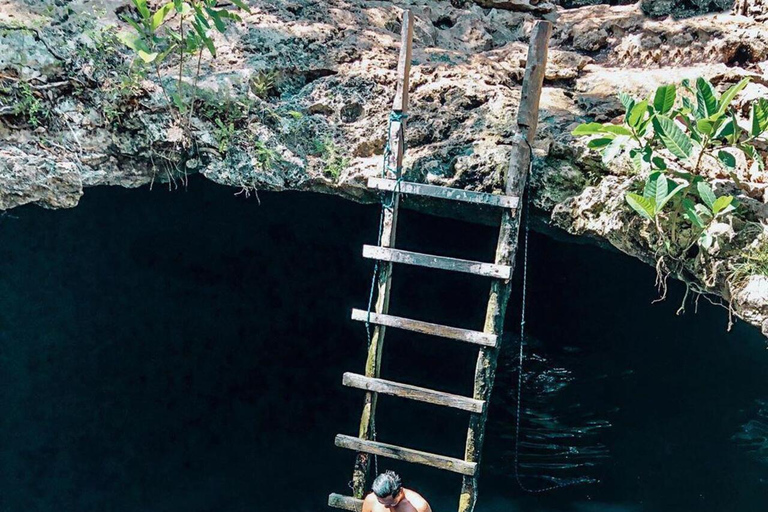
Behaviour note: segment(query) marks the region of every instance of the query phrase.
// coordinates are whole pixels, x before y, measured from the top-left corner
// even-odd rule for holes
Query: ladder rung
[[[496,278],[511,279],[512,270],[510,266],[491,264],[440,256],[435,256],[378,246],[364,245],[362,255],[366,258],[398,263],[455,271]]]
[[[377,378],[373,378],[348,372],[343,374],[343,385],[350,387],[378,393],[396,396],[423,402],[450,407],[475,413],[483,413],[485,401],[448,393],[396,382]]]
[[[329,495],[328,502],[328,506],[353,512],[362,512],[363,500],[348,496],[333,493]]]
[[[429,453],[374,441],[366,440],[346,435],[338,434],[335,439],[336,446],[352,450],[386,457],[413,463],[417,463],[470,476],[475,476],[477,464],[459,459]]]
[[[368,188],[385,191],[393,191],[399,188],[399,191],[405,194],[417,195],[445,199],[512,209],[517,208],[519,203],[519,197],[478,192],[460,189],[410,182],[400,182],[398,187],[397,180],[381,178],[368,178]]]
[[[432,335],[466,342],[491,347],[496,347],[497,343],[497,336],[492,334],[452,327],[389,315],[371,312],[370,317],[370,323],[383,326],[403,329],[424,334]],[[365,322],[368,318],[368,312],[364,310],[353,309],[351,317],[353,320]]]

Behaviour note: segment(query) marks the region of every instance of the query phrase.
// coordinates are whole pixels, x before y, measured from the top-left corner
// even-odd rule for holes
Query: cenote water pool
[[[348,319],[351,307],[366,307],[372,264],[361,258],[361,244],[375,242],[379,208],[308,193],[260,194],[261,204],[203,180],[194,180],[184,191],[89,189],[78,208],[59,212],[24,206],[0,218],[0,511],[164,511],[324,511],[328,492],[344,492],[355,455],[332,445],[335,433],[356,433],[362,393],[340,386],[343,371],[363,372],[366,342],[364,327]],[[768,494],[768,352],[759,331],[740,322],[728,334],[726,310],[700,301],[698,314],[675,315],[683,287],[673,282],[668,302],[652,305],[654,270],[630,258],[589,245],[559,242],[533,232],[531,242],[527,327],[530,335],[524,396],[522,479],[530,488],[587,478],[592,482],[534,496],[520,491],[513,476],[516,337],[507,341],[493,399],[483,464],[478,512],[763,511]],[[469,328],[480,326],[489,282],[482,278],[396,267],[392,313]],[[382,374],[388,378],[468,395],[476,350],[455,342],[389,331]],[[455,456],[462,455],[466,414],[383,396],[378,419],[379,440]],[[495,229],[403,212],[399,246],[488,261],[496,238]],[[440,511],[456,510],[460,476],[380,459],[378,467],[396,469]],[[519,281],[510,304],[509,331],[518,328]]]

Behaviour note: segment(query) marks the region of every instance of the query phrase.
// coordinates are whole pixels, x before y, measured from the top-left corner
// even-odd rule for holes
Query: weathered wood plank
[[[522,85],[521,96],[518,112],[517,122],[521,132],[530,144],[535,137],[538,121],[540,98],[546,69],[548,49],[548,43],[553,25],[547,21],[538,21],[533,27],[530,39],[526,65],[526,69]]]
[[[421,464],[465,475],[472,475],[476,474],[477,464],[458,459],[397,446],[353,437],[340,434],[335,439],[336,446],[356,451],[363,452],[413,463]]]
[[[453,394],[377,378],[371,378],[347,372],[343,376],[343,385],[359,389],[410,399],[427,403],[449,407],[475,413],[482,413],[485,405],[484,401]]]
[[[378,178],[369,178],[367,186],[376,190],[389,191],[397,190],[404,194],[416,195],[492,206],[506,208],[517,208],[520,198],[502,195],[486,193],[433,185],[409,182],[402,182],[398,183],[397,180]]]
[[[340,494],[333,493],[329,495],[328,502],[328,506],[352,512],[362,512],[363,500],[353,497],[340,495]]]
[[[493,334],[452,327],[389,315],[383,314],[379,314],[371,312],[370,319],[370,323],[383,326],[397,328],[414,332],[452,339],[485,346],[492,347],[496,346],[498,337]],[[352,309],[352,319],[363,322],[368,321],[368,311],[357,309]]]
[[[403,15],[400,51],[397,74],[397,87],[392,110],[405,115],[408,111],[409,95],[409,77],[411,64],[413,33],[413,16],[410,10],[405,10]],[[389,145],[392,151],[387,166],[387,177],[398,179],[402,171],[405,141],[406,116],[391,122],[388,138]],[[390,204],[382,210],[381,234],[379,242],[382,247],[391,247],[395,245],[400,194],[394,192]],[[369,377],[378,377],[380,373],[381,357],[386,327],[376,325],[371,335],[365,369],[365,375]],[[387,314],[389,305],[393,264],[386,262],[378,266],[377,295],[374,310],[378,313]],[[378,394],[367,391],[365,395],[358,436],[362,439],[370,439],[374,436],[375,416]],[[361,452],[356,458],[352,479],[354,497],[362,499],[367,488],[366,483],[370,462],[369,454]]]
[[[364,245],[363,250],[363,256],[370,259],[432,268],[466,273],[508,280],[511,276],[511,266],[486,263],[447,257],[430,255],[378,246]]]

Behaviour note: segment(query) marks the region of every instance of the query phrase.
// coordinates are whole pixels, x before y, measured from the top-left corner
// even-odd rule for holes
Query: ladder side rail
[[[408,113],[409,97],[409,84],[412,53],[413,27],[413,17],[410,10],[405,10],[403,14],[400,52],[397,71],[397,88],[392,110],[404,115]],[[395,176],[386,176],[395,179],[401,179],[404,151],[404,136],[407,120],[402,116],[391,121],[389,137],[391,152],[390,161],[386,162],[387,169],[395,168]],[[381,325],[375,325],[371,337],[365,368],[365,377],[379,378],[380,373],[381,357],[386,327]],[[377,295],[374,311],[379,314],[388,313],[393,264],[389,262],[380,262],[377,280]],[[389,207],[384,208],[380,243],[381,247],[393,247],[395,243],[400,194],[396,191]],[[365,395],[359,430],[359,439],[372,440],[376,412],[377,396],[375,392],[368,391]],[[360,452],[356,458],[352,480],[354,497],[360,499],[364,497],[371,454]]]
[[[552,25],[545,21],[538,21],[534,27],[531,36],[518,116],[519,132],[513,140],[505,186],[505,194],[523,198],[531,157],[530,144],[535,136],[538,119],[538,109],[546,65],[548,46]],[[511,280],[498,280],[492,282],[483,331],[497,336],[501,342],[507,305],[511,290]],[[489,405],[494,381],[500,344],[496,348],[480,348],[475,371],[473,399],[484,400]],[[521,216],[509,211],[503,211],[495,263],[514,267]],[[485,407],[484,413],[470,416],[465,449],[465,461],[479,464],[485,435],[485,428],[489,406]],[[478,474],[463,476],[458,512],[473,512],[477,496]]]

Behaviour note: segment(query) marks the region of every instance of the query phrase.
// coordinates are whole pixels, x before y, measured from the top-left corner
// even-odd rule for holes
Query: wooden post
[[[409,99],[409,76],[411,64],[413,31],[413,17],[410,10],[405,10],[403,14],[400,52],[397,73],[397,88],[392,110],[397,114],[407,115]],[[390,125],[389,142],[391,153],[387,166],[395,170],[394,175],[388,177],[398,179],[402,170],[404,151],[404,136],[407,120],[401,116],[392,120]],[[364,372],[366,377],[378,378],[380,373],[381,356],[386,326],[376,325],[373,330]],[[399,201],[399,192],[394,190],[391,204],[384,208],[380,246],[385,247],[393,247],[395,243]],[[388,312],[391,285],[392,262],[380,262],[377,285],[377,297],[374,310],[377,314],[384,314]],[[358,438],[366,440],[372,440],[377,400],[377,393],[368,391],[365,396]],[[370,463],[370,454],[359,452],[357,456],[353,476],[353,491],[356,498],[363,499],[366,490],[367,476]]]
[[[538,118],[538,106],[542,88],[547,55],[547,48],[551,27],[550,22],[538,21],[534,27],[531,37],[518,115],[519,132],[513,140],[509,166],[505,182],[505,194],[512,196],[523,197],[529,167],[532,157],[529,144],[535,135]],[[507,305],[511,289],[511,280],[495,279],[491,286],[484,327],[484,332],[495,335],[501,341]],[[499,347],[481,347],[475,370],[473,398],[489,404],[495,376]],[[519,229],[520,215],[504,210],[502,217],[495,259],[496,264],[514,267]],[[487,405],[483,413],[474,415],[470,419],[465,449],[465,461],[479,464],[485,433],[488,410]],[[473,512],[477,498],[478,474],[470,476],[463,476],[458,512]]]

